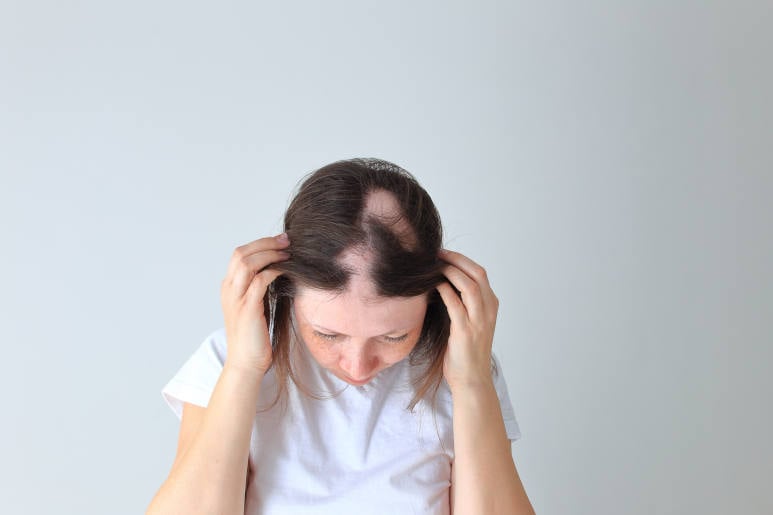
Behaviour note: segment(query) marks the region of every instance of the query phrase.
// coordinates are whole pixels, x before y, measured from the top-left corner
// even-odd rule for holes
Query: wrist
[[[453,381],[447,381],[453,397],[464,395],[471,395],[473,396],[484,395],[492,392],[496,393],[493,379],[490,375],[486,377],[482,377],[458,379]]]
[[[229,361],[226,359],[224,366],[224,372],[227,371],[231,374],[240,376],[242,377],[260,382],[268,370],[253,364],[243,363],[236,361]]]

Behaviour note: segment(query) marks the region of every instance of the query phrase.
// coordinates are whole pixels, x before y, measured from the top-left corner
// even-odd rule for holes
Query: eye
[[[319,337],[326,340],[334,340],[339,336],[336,334],[329,334],[320,332],[315,330],[314,334]]]
[[[384,336],[383,339],[387,342],[392,343],[396,343],[404,341],[407,338],[408,334],[407,334],[397,337]]]

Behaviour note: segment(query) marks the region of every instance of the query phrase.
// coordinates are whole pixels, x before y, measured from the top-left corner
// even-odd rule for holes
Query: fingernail
[[[285,243],[289,241],[289,238],[286,232],[284,232],[277,236],[277,240],[280,242]]]

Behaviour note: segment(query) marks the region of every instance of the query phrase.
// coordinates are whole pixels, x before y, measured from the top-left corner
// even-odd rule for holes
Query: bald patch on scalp
[[[351,274],[345,290],[359,300],[367,304],[376,303],[384,299],[376,291],[375,285],[370,277],[370,269],[373,259],[372,250],[363,248],[351,248],[344,252],[339,258],[340,264]]]
[[[377,189],[368,193],[365,200],[365,205],[363,213],[363,221],[371,218],[388,227],[397,236],[403,247],[409,250],[415,249],[418,242],[415,234],[407,220],[405,218],[395,196],[389,191],[382,189]]]
[[[378,224],[396,236],[400,245],[404,250],[413,251],[418,245],[418,241],[414,231],[406,219],[394,194],[384,189],[376,189],[366,193],[360,223],[365,233],[372,237],[373,228],[368,224]],[[371,304],[384,302],[385,298],[378,293],[373,277],[373,265],[377,261],[377,257],[370,241],[363,241],[346,249],[335,259],[345,272],[348,278],[343,294],[347,294],[366,304]]]

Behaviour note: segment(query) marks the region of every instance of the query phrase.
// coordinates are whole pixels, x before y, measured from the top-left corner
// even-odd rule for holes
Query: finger
[[[286,233],[282,233],[274,236],[261,238],[248,243],[241,246],[245,251],[249,253],[261,250],[274,249],[279,249],[287,247],[289,244],[289,240]]]
[[[443,282],[436,286],[437,289],[447,309],[452,325],[459,327],[467,324],[468,316],[466,309],[461,299],[448,282]]]
[[[284,272],[273,269],[265,269],[254,276],[245,294],[245,301],[247,302],[256,304],[262,301],[269,286],[276,278],[280,276]]]
[[[453,265],[448,265],[443,269],[443,273],[455,288],[461,292],[461,301],[464,305],[470,317],[477,320],[483,313],[484,306],[480,289],[479,284],[461,270]]]
[[[445,249],[441,249],[439,255],[441,259],[457,267],[470,277],[474,279],[479,286],[484,304],[487,309],[496,308],[497,302],[489,281],[487,271],[477,263],[463,254]]]
[[[231,276],[238,265],[238,260],[256,253],[268,250],[279,250],[286,249],[289,245],[289,240],[285,232],[277,236],[261,238],[240,246],[234,250],[226,275]]]
[[[482,286],[488,286],[488,279],[486,270],[477,263],[463,254],[445,249],[441,249],[439,255],[441,259],[451,264],[464,271],[467,275],[471,277]]]
[[[247,256],[235,258],[234,270],[230,279],[232,295],[238,298],[242,297],[251,283],[254,277],[263,270],[270,264],[288,259],[290,255],[288,252],[281,250],[264,250]]]

